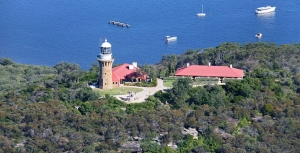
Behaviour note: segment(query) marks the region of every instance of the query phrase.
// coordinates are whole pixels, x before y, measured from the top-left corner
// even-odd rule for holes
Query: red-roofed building
[[[188,66],[177,69],[175,76],[190,77],[193,79],[198,77],[215,78],[219,78],[219,83],[221,83],[224,78],[237,79],[243,79],[244,71],[236,68],[231,67],[233,66],[231,64],[228,68],[228,66],[211,66],[210,63],[207,65],[191,65],[187,64],[187,65]]]
[[[143,81],[147,79],[147,75],[143,74],[141,74],[138,72],[139,68],[137,66],[137,62],[133,62],[131,65],[126,63],[112,68],[112,75],[113,87],[118,87],[124,83],[124,81],[139,82]]]

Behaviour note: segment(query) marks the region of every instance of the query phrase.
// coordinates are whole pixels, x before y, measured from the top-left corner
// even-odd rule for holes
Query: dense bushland
[[[153,78],[171,76],[175,73],[176,69],[189,63],[194,64],[206,64],[210,62],[214,65],[230,65],[245,70],[245,78],[240,81],[229,81],[223,86],[214,86],[210,85],[192,88],[191,80],[184,78],[176,79],[171,90],[164,92],[157,92],[144,103],[136,104],[126,104],[108,95],[104,99],[86,85],[97,80],[98,70],[96,64],[92,65],[90,70],[84,71],[76,64],[63,62],[52,67],[25,65],[18,64],[7,58],[0,58],[0,152],[64,152],[68,151],[79,152],[115,152],[125,143],[139,136],[141,146],[145,152],[283,152],[300,152],[300,125],[299,121],[300,113],[300,61],[299,44],[287,45],[278,45],[259,42],[243,44],[224,43],[215,48],[209,48],[202,50],[189,50],[181,55],[164,55],[161,62],[155,65],[145,65],[141,68]],[[198,140],[194,140],[189,134],[185,136],[181,132],[184,127],[190,127],[195,128],[199,131]],[[166,145],[172,141],[178,145],[177,151]],[[160,144],[153,142],[153,138],[160,138]]]

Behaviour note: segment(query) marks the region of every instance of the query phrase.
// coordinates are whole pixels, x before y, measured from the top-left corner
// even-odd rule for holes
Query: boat
[[[203,4],[202,6],[202,13],[198,13],[197,16],[202,17],[206,16],[205,12],[204,14],[203,11]]]
[[[255,10],[255,13],[258,14],[264,13],[273,12],[275,11],[276,7],[268,6],[264,7],[260,7]]]
[[[258,33],[254,36],[257,38],[261,38],[262,37],[262,33]]]
[[[172,36],[166,36],[165,39],[165,41],[176,41],[177,39],[177,37],[175,36],[170,37]]]
[[[129,28],[130,26],[130,25],[125,23],[111,20],[112,21],[108,21],[109,24],[117,25],[118,26],[125,27]]]
[[[116,21],[110,21],[107,23],[112,24],[116,23],[114,22]]]
[[[257,17],[264,18],[270,20],[270,19],[274,19],[275,13],[275,11],[267,13],[264,13],[256,14]]]

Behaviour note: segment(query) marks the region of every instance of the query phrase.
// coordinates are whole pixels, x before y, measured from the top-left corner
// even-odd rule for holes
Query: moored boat
[[[197,16],[201,17],[205,17],[206,15],[203,11],[203,4],[202,7],[202,13],[198,13]]]
[[[262,37],[262,33],[258,33],[254,36],[257,38],[261,38]]]
[[[111,24],[123,27],[125,27],[129,28],[130,26],[130,25],[122,22],[114,21],[110,21],[107,23]]]
[[[258,14],[264,13],[273,12],[275,11],[276,7],[268,6],[264,7],[260,7],[255,10],[255,13]]]
[[[170,37],[172,36],[166,36],[165,39],[165,41],[176,41],[177,39],[177,37],[175,36]]]

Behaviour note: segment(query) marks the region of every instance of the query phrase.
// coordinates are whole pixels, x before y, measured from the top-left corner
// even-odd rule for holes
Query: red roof
[[[242,78],[243,76],[243,70],[238,69],[234,68],[231,68],[227,66],[216,66],[198,65],[191,65],[191,66],[180,68],[176,71],[175,76],[186,76],[205,77],[221,77],[238,78]]]
[[[133,69],[129,69],[129,65],[131,65],[126,63],[121,65],[120,65],[116,67],[112,68],[112,81],[120,81],[122,79],[126,79],[124,78],[128,75],[134,75],[137,69],[139,69],[138,67],[134,67],[133,65]],[[147,75],[145,75],[140,78],[144,79],[146,78],[145,76]]]

